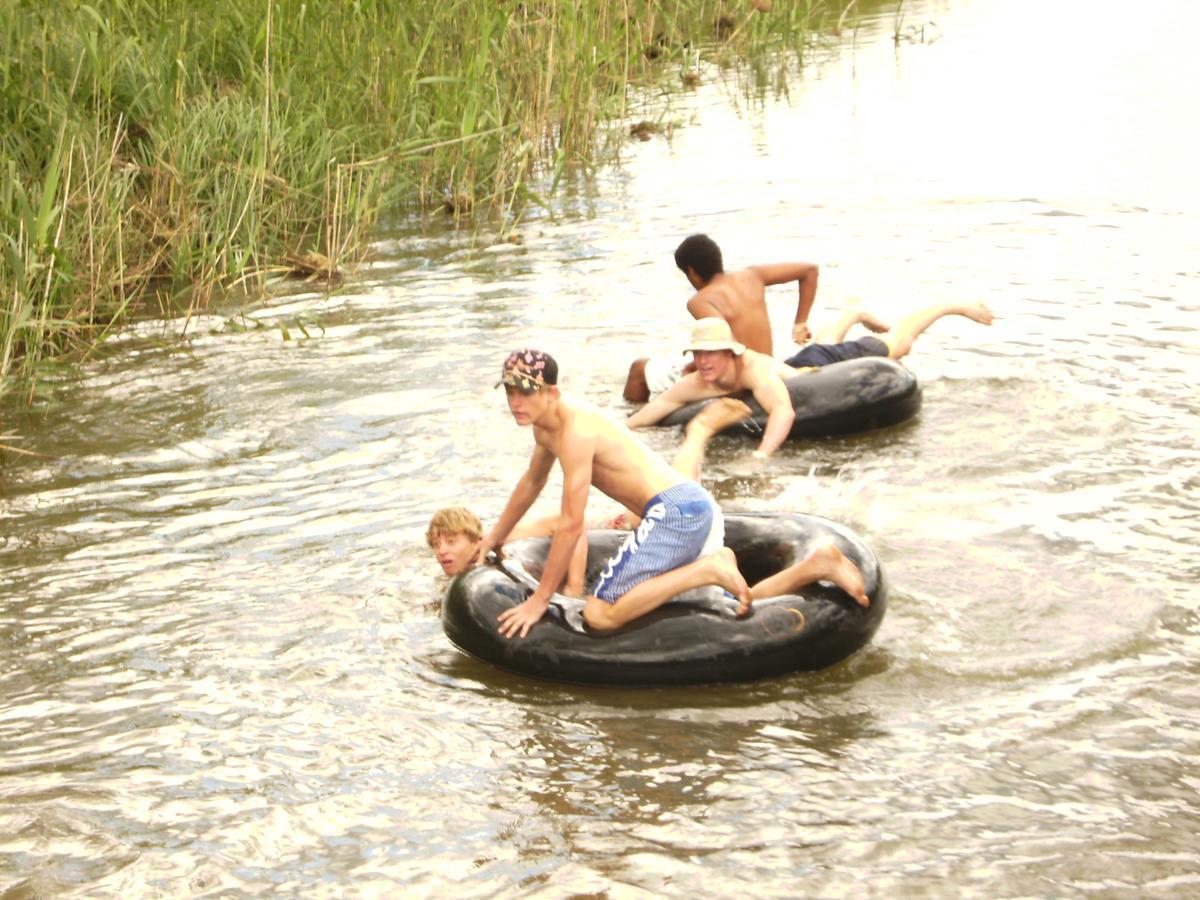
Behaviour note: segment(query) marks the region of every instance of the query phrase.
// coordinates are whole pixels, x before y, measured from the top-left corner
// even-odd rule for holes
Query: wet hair
[[[472,541],[479,541],[482,537],[482,526],[478,516],[466,508],[458,507],[448,507],[436,511],[430,521],[426,535],[427,543],[432,547],[438,536],[447,535],[466,534]]]
[[[674,254],[676,265],[683,272],[689,267],[707,284],[715,275],[724,271],[721,251],[717,243],[705,234],[693,234],[680,243]]]

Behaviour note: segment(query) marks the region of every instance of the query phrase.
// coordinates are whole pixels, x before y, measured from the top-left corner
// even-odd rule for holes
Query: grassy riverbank
[[[201,309],[219,292],[291,269],[328,274],[356,254],[379,211],[404,204],[439,205],[459,213],[484,203],[507,209],[527,199],[529,179],[541,170],[593,154],[599,125],[624,112],[627,85],[661,80],[675,84],[696,47],[724,45],[733,53],[786,41],[798,46],[823,5],[819,0],[720,2],[713,0],[446,0],[436,3],[201,0],[186,4],[147,0],[41,3],[12,1],[0,5],[0,394],[32,394],[43,364],[80,356],[141,305],[181,300]]]

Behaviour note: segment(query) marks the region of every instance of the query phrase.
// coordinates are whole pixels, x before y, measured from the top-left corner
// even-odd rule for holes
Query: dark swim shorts
[[[866,336],[856,340],[833,344],[810,344],[785,361],[787,365],[797,368],[810,367],[820,367],[847,360],[870,356],[888,357],[889,353],[888,347],[881,339],[871,336]]]

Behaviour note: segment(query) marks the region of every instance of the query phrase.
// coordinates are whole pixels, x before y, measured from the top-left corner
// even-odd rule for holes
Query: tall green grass
[[[45,362],[84,354],[108,331],[145,304],[185,302],[200,309],[231,287],[257,288],[266,276],[294,266],[329,275],[358,253],[379,211],[405,205],[444,205],[452,211],[520,203],[534,174],[594,153],[599,126],[624,111],[629,86],[675,77],[686,55],[723,33],[744,49],[800,40],[820,0],[776,0],[772,13],[756,13],[749,3],[714,0],[349,0],[91,0],[0,0],[0,394],[31,393]]]

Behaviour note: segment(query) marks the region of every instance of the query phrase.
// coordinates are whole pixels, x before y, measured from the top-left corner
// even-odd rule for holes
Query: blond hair
[[[482,537],[482,525],[477,515],[464,507],[449,507],[438,510],[431,519],[426,534],[427,543],[432,547],[438,536],[447,535],[465,534],[473,541],[479,541]]]

